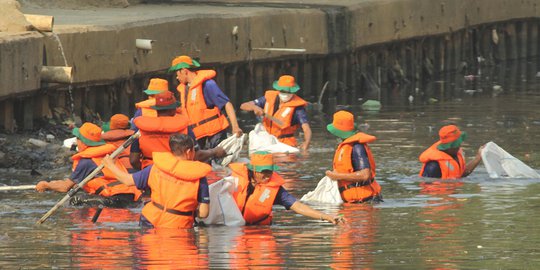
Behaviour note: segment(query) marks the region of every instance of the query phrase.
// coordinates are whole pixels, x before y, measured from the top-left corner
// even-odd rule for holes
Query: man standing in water
[[[308,149],[311,139],[312,133],[305,108],[307,102],[295,94],[301,88],[296,84],[294,76],[284,75],[272,84],[275,90],[269,90],[265,92],[265,95],[254,100],[243,103],[240,108],[245,111],[252,111],[258,116],[270,116],[263,118],[263,124],[267,132],[277,137],[280,142],[296,147],[297,145],[295,134],[296,130],[301,127],[304,133],[304,141],[300,148],[304,153]],[[271,120],[270,117],[279,120],[277,121]]]
[[[376,171],[375,161],[368,144],[376,140],[376,137],[360,132],[356,132],[356,127],[353,114],[347,111],[337,111],[333,116],[333,122],[326,127],[329,132],[343,140],[338,146],[335,153],[333,161],[333,171],[326,171],[326,175],[333,180],[337,180],[342,199],[346,202],[364,202],[373,200],[382,201],[381,188],[375,179]]]
[[[439,140],[421,154],[419,160],[424,164],[418,176],[425,177],[448,179],[452,179],[465,177],[472,173],[477,166],[482,160],[481,153],[483,146],[479,148],[475,157],[473,160],[466,164],[462,149],[460,147],[462,142],[466,139],[467,135],[465,132],[461,132],[457,126],[453,125],[442,126],[439,132]]]
[[[216,147],[220,142],[226,138],[226,131],[229,126],[229,122],[226,117],[221,113],[223,108],[226,112],[232,126],[232,133],[239,136],[243,133],[239,127],[235,111],[233,106],[229,99],[221,90],[213,79],[216,75],[215,70],[198,70],[200,64],[195,60],[188,56],[183,55],[174,58],[168,71],[176,71],[176,77],[179,82],[177,89],[180,95],[181,109],[181,113],[189,117],[189,127],[192,128],[201,149],[210,149]]]
[[[344,221],[340,216],[332,216],[318,211],[300,202],[283,188],[284,179],[275,172],[277,168],[274,164],[272,153],[261,151],[251,154],[249,164],[239,163],[233,163],[229,165],[232,171],[232,176],[238,179],[237,191],[232,194],[245,220],[247,225],[270,225],[272,222],[272,205],[281,205],[299,214],[316,219],[324,220],[334,224]]]

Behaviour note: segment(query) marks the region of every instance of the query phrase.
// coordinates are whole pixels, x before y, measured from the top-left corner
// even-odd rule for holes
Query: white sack
[[[245,221],[232,195],[233,191],[236,189],[237,183],[237,179],[230,176],[209,185],[210,198],[209,211],[208,217],[201,220],[206,224],[219,224],[229,226],[241,226],[245,225]]]
[[[343,202],[338,187],[337,181],[332,181],[329,177],[325,176],[319,182],[317,186],[314,190],[309,192],[302,197],[300,201],[313,201],[325,203],[338,204],[342,204]]]
[[[518,159],[511,155],[503,149],[493,142],[488,142],[482,150],[481,154],[483,163],[490,177],[495,178],[507,177],[514,178],[540,178],[540,174],[528,166]]]
[[[299,149],[280,142],[278,140],[276,137],[270,134],[265,130],[263,125],[260,123],[255,126],[254,130],[250,131],[249,136],[249,154],[258,151],[267,151],[271,153],[295,153],[299,152]]]
[[[219,163],[225,168],[228,164],[237,160],[240,153],[243,147],[243,145],[246,139],[246,134],[242,134],[239,138],[234,134],[225,139],[217,146],[223,147],[227,153],[228,155],[222,159],[223,160]]]
[[[73,144],[76,144],[77,140],[76,136],[71,138],[65,139],[63,142],[63,146],[67,148],[71,148]]]

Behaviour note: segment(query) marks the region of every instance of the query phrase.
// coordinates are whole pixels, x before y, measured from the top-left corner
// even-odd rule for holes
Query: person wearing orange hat
[[[153,152],[170,152],[169,141],[169,137],[174,133],[182,133],[192,136],[189,132],[189,119],[185,115],[177,113],[177,109],[180,105],[174,96],[173,92],[165,91],[155,95],[155,105],[149,107],[157,112],[157,116],[151,116],[143,115],[134,119],[134,123],[139,129],[142,135],[131,145],[130,161],[134,168],[139,169],[143,169],[152,163]],[[223,157],[227,153],[220,147],[216,147],[212,149],[201,150],[196,147],[196,160],[203,161],[212,157]]]
[[[307,102],[295,94],[300,88],[296,82],[294,77],[289,75],[283,75],[278,80],[274,81],[273,86],[274,90],[270,90],[266,91],[264,96],[258,98],[252,101],[243,103],[240,108],[245,111],[253,111],[255,115],[263,117],[263,124],[267,132],[277,137],[280,142],[296,147],[297,143],[295,136],[296,131],[300,126],[304,133],[304,141],[300,147],[301,151],[307,151],[311,140],[312,133],[305,108]]]
[[[135,133],[135,131],[130,129],[130,121],[127,115],[121,114],[115,114],[110,118],[109,125],[109,130],[102,134],[102,139],[107,143],[115,145],[116,147],[120,147],[125,141]],[[130,162],[130,148],[126,148],[118,157],[120,161],[128,171],[132,171],[133,168]]]
[[[201,149],[210,149],[215,147],[227,137],[226,131],[229,126],[229,121],[232,126],[232,133],[239,136],[243,133],[238,124],[236,114],[234,107],[227,96],[221,90],[213,79],[216,75],[215,70],[199,70],[200,63],[188,56],[183,55],[174,58],[169,71],[176,71],[176,77],[179,83],[177,90],[179,92],[181,104],[181,113],[188,116],[190,122],[189,126],[192,128]],[[229,118],[228,120],[222,112],[223,108]]]
[[[381,188],[375,179],[376,171],[376,166],[374,158],[368,144],[376,140],[376,137],[361,132],[357,132],[353,114],[344,110],[334,113],[333,118],[333,122],[327,126],[327,130],[332,134],[344,140],[338,146],[334,155],[332,171],[326,171],[326,176],[338,182],[339,191],[344,202],[350,202],[382,201]]]
[[[136,110],[134,116],[132,117],[132,121],[137,117],[142,115],[149,116],[157,116],[157,111],[150,107],[155,105],[155,100],[154,96],[161,93],[169,90],[168,85],[168,81],[164,79],[158,78],[152,78],[149,83],[148,87],[143,91],[149,98],[145,100],[137,103],[135,105]],[[137,131],[136,127],[134,126],[134,130]]]
[[[102,130],[100,127],[92,123],[86,122],[79,128],[74,128],[72,132],[77,138],[78,153],[72,156],[73,163],[72,168],[72,172],[69,178],[63,180],[41,181],[36,185],[36,190],[39,192],[50,190],[61,192],[68,192],[76,183],[80,183],[100,165],[103,157],[114,152],[118,147],[112,144],[106,144],[101,136]],[[123,206],[131,202],[137,201],[140,197],[142,193],[135,188],[129,187],[120,183],[109,170],[104,169],[101,173],[87,183],[83,188],[91,196],[86,196],[78,194],[72,198],[71,203],[75,205],[82,204],[99,204],[107,206]],[[117,161],[117,166],[127,172],[127,171],[120,161]]]
[[[474,159],[468,163],[465,163],[465,158],[462,150],[460,146],[467,136],[466,132],[462,132],[456,125],[445,125],[439,131],[439,140],[421,154],[418,160],[423,163],[419,176],[446,179],[454,179],[468,176],[477,166],[482,160],[481,153],[483,146],[479,148]]]
[[[232,194],[235,201],[245,220],[247,225],[270,225],[272,222],[272,205],[282,205],[288,210],[290,209],[299,214],[313,218],[327,221],[331,223],[336,224],[343,221],[341,217],[337,216],[331,216],[313,209],[306,205],[300,202],[283,188],[284,179],[275,172],[278,168],[274,163],[272,154],[265,151],[257,151],[250,156],[250,161],[248,164],[242,163],[231,163],[229,166],[232,171],[232,176],[238,179],[237,190]]]
[[[195,154],[194,141],[191,137],[185,134],[176,133],[168,136],[170,151],[152,153],[153,164],[131,175],[120,168],[109,155],[103,159],[104,166],[110,170],[123,184],[136,187],[141,190],[151,189],[151,201],[143,207],[140,220],[140,224],[144,227],[180,229],[192,228],[196,217],[203,218],[207,217],[209,212],[209,191],[206,177],[212,170],[211,166],[202,162],[194,161]],[[157,99],[156,107],[161,103]]]

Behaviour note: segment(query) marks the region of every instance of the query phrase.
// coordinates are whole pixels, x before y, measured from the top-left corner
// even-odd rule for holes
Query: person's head
[[[278,80],[274,81],[273,86],[274,89],[280,92],[279,97],[281,102],[287,102],[292,99],[295,93],[300,89],[299,85],[295,82],[295,78],[292,76],[288,75],[284,75],[278,78]]]
[[[153,98],[153,96],[164,92],[169,91],[168,82],[169,81],[159,78],[152,78],[149,83],[148,88],[143,92],[149,96],[149,98]]]
[[[176,72],[176,77],[178,81],[182,84],[186,84],[191,82],[191,77],[194,70],[200,67],[200,63],[188,56],[182,55],[183,56],[178,56],[173,59],[169,71],[173,71]]]
[[[110,119],[109,126],[110,130],[121,129],[129,129],[130,127],[130,122],[128,116],[127,116],[123,114],[114,114]]]
[[[77,142],[79,151],[83,151],[87,146],[100,146],[105,144],[105,141],[101,137],[102,129],[98,126],[90,122],[86,122],[79,128],[74,128],[71,133],[77,138]]]
[[[173,93],[169,91],[165,91],[154,96],[155,98],[155,105],[150,107],[158,112],[158,116],[174,116],[176,112],[176,107],[177,109],[180,105],[180,104],[176,99]]]
[[[266,183],[270,178],[274,171],[276,171],[278,168],[274,163],[273,157],[271,153],[266,151],[257,151],[250,155],[250,161],[247,165],[248,169],[253,172],[253,179],[255,180],[255,184]]]
[[[457,126],[453,125],[448,125],[442,127],[439,131],[439,143],[437,146],[438,149],[447,153],[454,156],[458,152],[462,142],[466,139],[467,135],[465,132],[461,132]]]
[[[354,116],[350,111],[341,110],[334,113],[333,118],[333,122],[327,125],[327,130],[334,135],[342,139],[346,139],[355,134],[356,134],[356,130],[357,126],[355,122]]]
[[[176,156],[182,157],[187,160],[193,160],[195,156],[195,152],[194,148],[195,144],[194,140],[188,135],[179,133],[175,133],[170,136],[169,141],[169,145],[172,153]]]

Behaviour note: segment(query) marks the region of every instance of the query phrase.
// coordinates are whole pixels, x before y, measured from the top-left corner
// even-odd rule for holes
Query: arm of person
[[[215,147],[215,148],[204,150],[196,150],[194,159],[197,161],[205,162],[211,158],[219,158],[224,157],[228,154],[227,153],[222,147]]]
[[[54,180],[49,182],[45,181],[39,181],[35,188],[37,192],[43,192],[47,190],[51,190],[59,192],[68,192],[75,184],[75,182],[70,179],[66,179],[62,180]]]
[[[345,221],[339,216],[332,216],[316,210],[304,204],[299,201],[296,201],[291,207],[290,209],[297,213],[314,219],[325,220],[333,224],[336,224]]]
[[[137,138],[132,144],[130,148],[130,154],[129,159],[132,166],[135,170],[140,170],[141,168],[141,161],[142,155],[140,149],[139,141]]]
[[[255,115],[260,116],[261,116],[264,114],[264,110],[260,107],[256,105],[254,101],[249,101],[241,104],[240,109],[246,111],[253,111]]]
[[[466,168],[464,173],[462,177],[465,177],[472,173],[474,170],[482,160],[481,153],[484,146],[483,144],[478,150],[476,155],[474,159],[466,164]]]
[[[119,169],[116,165],[113,159],[108,155],[107,156],[103,158],[103,162],[104,166],[112,172],[116,177],[119,181],[128,186],[134,186],[135,184],[134,180],[131,174],[128,173]]]
[[[312,136],[312,131],[310,127],[309,123],[303,123],[301,126],[304,133],[304,142],[301,144],[300,149],[304,152],[306,152],[309,147]]]
[[[327,176],[333,180],[340,180],[352,182],[361,182],[368,181],[372,179],[371,170],[370,168],[366,168],[359,171],[354,172],[350,173],[340,173],[335,171],[331,171],[327,170],[326,172],[326,176]]]
[[[237,135],[238,136],[242,135],[243,131],[239,127],[237,119],[236,114],[234,107],[231,102],[227,102],[225,105],[225,110],[230,121],[232,128],[232,133]]]
[[[197,216],[200,218],[204,218],[208,217],[209,213],[209,204],[207,203],[199,203],[198,212]]]

